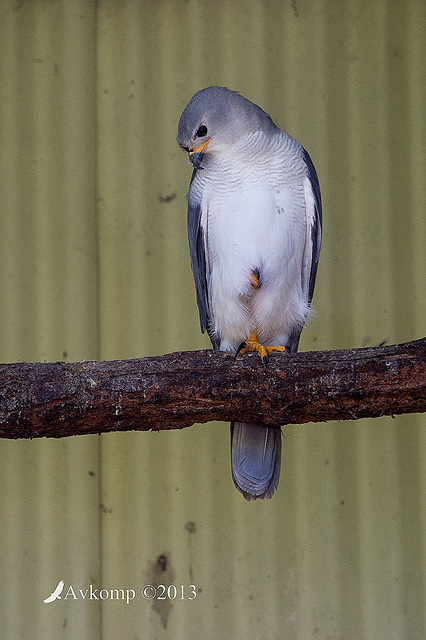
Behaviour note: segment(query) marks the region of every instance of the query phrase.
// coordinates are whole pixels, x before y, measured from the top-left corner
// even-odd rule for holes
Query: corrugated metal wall
[[[314,301],[317,317],[304,332],[301,349],[352,347],[413,339],[425,335],[425,112],[426,10],[425,0],[376,1],[187,0],[0,0],[0,361],[104,359],[135,357],[208,346],[200,334],[186,239],[185,195],[192,169],[174,141],[179,115],[194,91],[215,83],[235,88],[267,110],[277,123],[306,145],[318,169],[324,198],[324,244]],[[246,503],[233,487],[229,466],[228,425],[210,424],[176,432],[108,434],[60,441],[0,442],[0,636],[7,639],[230,638],[237,640],[356,640],[421,639],[425,637],[426,473],[426,424],[424,415],[285,428],[282,476],[278,493],[270,502]],[[140,588],[156,581],[198,587],[197,599],[149,600],[140,596]],[[94,589],[135,589],[134,601],[81,597],[92,584]],[[68,597],[45,605],[43,601],[63,578]]]

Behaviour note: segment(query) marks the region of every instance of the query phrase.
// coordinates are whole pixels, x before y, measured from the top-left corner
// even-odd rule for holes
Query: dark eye
[[[202,125],[198,128],[197,133],[197,137],[203,137],[207,134],[208,130],[206,126],[204,125]]]

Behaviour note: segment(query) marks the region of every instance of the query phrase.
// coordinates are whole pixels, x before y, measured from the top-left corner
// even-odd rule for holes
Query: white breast
[[[301,174],[279,153],[275,158],[262,154],[251,163],[237,163],[234,157],[230,163],[223,162],[203,171],[203,194],[201,222],[206,250],[210,313],[221,350],[235,350],[250,334],[253,329],[257,329],[259,341],[265,344],[286,344],[293,328],[303,326],[308,310],[306,296],[302,290],[302,266],[306,232],[305,201]],[[261,286],[256,290],[251,284],[251,272],[256,269],[260,272]]]

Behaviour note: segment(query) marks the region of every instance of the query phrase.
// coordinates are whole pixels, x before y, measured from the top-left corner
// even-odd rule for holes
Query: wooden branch
[[[334,420],[342,420],[426,411],[426,338],[404,344],[360,349],[270,355],[268,372],[263,371],[257,354],[247,354],[234,361],[233,355],[208,351],[174,353],[157,357],[108,362],[50,363],[21,363],[0,365],[0,437],[9,438],[57,437],[114,431],[182,428],[197,422],[235,419],[267,426]]]

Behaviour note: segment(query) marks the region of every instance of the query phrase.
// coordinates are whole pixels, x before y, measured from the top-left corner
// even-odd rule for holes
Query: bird
[[[58,584],[52,593],[47,598],[42,601],[45,603],[50,603],[57,599],[61,599],[61,594],[63,590],[65,584],[64,580],[60,580]]]
[[[187,197],[187,218],[190,255],[202,333],[207,331],[214,350],[243,354],[250,351],[257,352],[266,371],[269,354],[275,351],[297,352],[301,332],[308,317],[316,278],[322,235],[322,206],[318,176],[309,154],[299,142],[277,126],[266,112],[236,91],[220,86],[210,86],[196,92],[183,111],[178,124],[177,143],[188,153],[193,170]],[[281,429],[235,421],[231,422],[231,465],[234,484],[247,500],[272,497],[278,485],[281,465]]]

